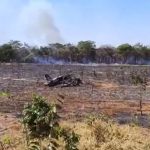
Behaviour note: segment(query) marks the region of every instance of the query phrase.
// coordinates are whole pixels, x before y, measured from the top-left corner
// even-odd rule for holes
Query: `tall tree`
[[[118,55],[119,53],[122,57],[123,61],[123,63],[127,63],[127,59],[128,61],[129,57],[132,57],[134,50],[134,48],[129,44],[123,44],[117,47],[117,49]]]
[[[17,55],[16,50],[13,49],[11,44],[7,43],[8,44],[5,44],[1,46],[0,47],[0,62],[13,62],[16,58]]]
[[[107,46],[101,46],[100,48],[96,49],[96,61],[97,59],[99,63],[107,63],[108,64],[117,62],[116,61],[116,52],[114,47],[109,46],[105,45]]]
[[[95,49],[96,47],[95,42],[91,41],[80,41],[77,46],[78,50],[79,50],[79,54],[83,62],[86,61],[84,62],[95,61],[95,56],[96,52]]]

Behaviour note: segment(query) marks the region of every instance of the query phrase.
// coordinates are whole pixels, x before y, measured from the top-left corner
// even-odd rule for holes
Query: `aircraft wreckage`
[[[45,74],[45,78],[47,81],[48,82],[44,85],[50,86],[48,87],[52,87],[60,85],[62,87],[68,87],[75,86],[79,86],[83,83],[82,82],[80,78],[73,77],[75,76],[69,74],[65,75],[63,75],[53,78],[51,77],[47,74]]]

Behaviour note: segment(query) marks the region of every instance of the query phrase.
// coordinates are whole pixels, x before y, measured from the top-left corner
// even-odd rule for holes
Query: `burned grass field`
[[[0,67],[0,143],[7,147],[2,149],[3,150],[13,148],[19,150],[24,148],[24,144],[21,125],[19,120],[21,119],[24,105],[31,102],[33,95],[40,95],[46,98],[47,103],[54,103],[63,106],[58,111],[58,113],[61,118],[61,124],[64,126],[69,126],[82,136],[77,149],[84,149],[88,150],[95,149],[109,150],[120,148],[124,150],[129,149],[129,147],[136,149],[139,147],[144,150],[149,150],[149,142],[144,140],[148,135],[150,124],[150,84],[149,80],[150,66],[117,66],[105,65],[95,66],[73,65],[50,65],[28,64],[1,64]],[[49,75],[53,78],[70,74],[81,80],[82,84],[75,86],[62,86],[58,85],[50,87],[45,84],[45,74]],[[88,118],[96,118],[94,125],[89,128],[86,123],[88,119],[88,124],[94,121]],[[111,124],[106,120],[112,119],[118,124]],[[140,137],[140,143],[136,141],[137,137]],[[123,139],[123,138],[127,136],[129,137],[127,141]],[[124,142],[120,145],[120,140],[123,140]],[[119,135],[122,134],[122,138]]]
[[[63,108],[60,112],[63,117],[67,119],[82,119],[82,117],[91,114],[96,114],[103,113],[108,115],[112,117],[115,117],[126,120],[129,116],[138,115],[140,112],[139,100],[141,99],[141,92],[139,86],[131,83],[131,76],[133,72],[139,73],[142,77],[143,75],[141,72],[143,69],[147,71],[147,78],[149,81],[149,75],[150,67],[140,66],[113,66],[109,65],[107,66],[103,65],[99,66],[68,65],[49,65],[27,64],[0,64],[0,89],[1,93],[0,100],[0,109],[1,113],[12,113],[16,115],[20,115],[24,105],[29,102],[33,94],[41,95],[47,98],[48,100],[57,102],[60,98],[62,102]],[[50,87],[43,85],[46,81],[44,77],[45,74],[48,74],[52,77],[56,77],[60,75],[72,74],[81,79],[83,83],[79,86],[65,87],[55,86],[57,87]],[[148,115],[150,112],[150,88],[148,82],[146,86],[146,91],[142,92],[142,109],[143,115]]]

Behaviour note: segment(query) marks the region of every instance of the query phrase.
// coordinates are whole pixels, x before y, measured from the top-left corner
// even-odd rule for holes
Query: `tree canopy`
[[[130,64],[150,64],[150,47],[148,46],[143,45],[140,43],[134,44],[136,45],[131,45],[127,43],[119,45],[118,47],[114,47],[107,45],[98,47],[97,48],[95,43],[96,42],[88,40],[90,41],[79,41],[76,45],[69,43],[65,44],[55,43],[48,44],[47,46],[35,47],[37,46],[31,46],[26,43],[22,43],[19,41],[11,41],[7,43],[0,45],[0,62],[24,62],[31,63],[29,62],[40,63],[51,63],[60,62],[60,61],[64,63],[104,63],[109,64],[113,63]]]

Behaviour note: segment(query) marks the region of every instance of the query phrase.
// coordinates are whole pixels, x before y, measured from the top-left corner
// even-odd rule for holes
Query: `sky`
[[[6,42],[10,40],[18,40],[26,42],[30,44],[44,45],[45,44],[58,42],[63,43],[70,43],[77,44],[78,41],[85,40],[91,40],[96,42],[97,46],[109,44],[110,45],[116,46],[120,44],[125,43],[135,44],[139,42],[150,46],[150,0],[0,0],[0,43]]]

